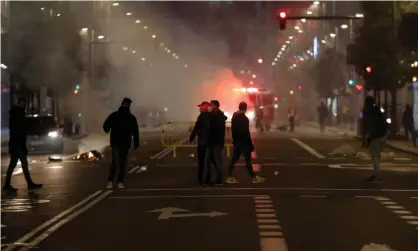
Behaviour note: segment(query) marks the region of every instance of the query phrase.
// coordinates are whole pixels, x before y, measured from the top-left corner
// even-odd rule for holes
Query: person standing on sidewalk
[[[198,105],[200,109],[200,113],[194,126],[189,138],[189,142],[192,143],[197,135],[198,137],[197,155],[198,159],[198,180],[200,185],[207,185],[211,183],[210,179],[211,175],[211,168],[208,169],[206,177],[204,178],[206,149],[207,148],[209,129],[209,124],[211,116],[209,109],[210,107],[210,103],[205,101]],[[215,164],[214,160],[212,159],[211,163]]]
[[[412,142],[414,147],[416,147],[416,138],[414,130],[413,111],[412,107],[408,104],[407,104],[403,113],[402,118],[403,128],[404,126],[405,136],[408,141],[409,139],[409,133],[411,134]]]
[[[374,171],[372,176],[368,180],[368,182],[375,183],[381,183],[380,172],[380,156],[386,141],[388,130],[388,125],[384,113],[380,109],[375,103],[375,99],[371,96],[366,97],[363,113],[364,114],[363,121],[363,142],[364,146],[369,147],[373,164]]]
[[[15,192],[18,190],[11,185],[11,180],[13,172],[16,167],[19,160],[20,160],[23,173],[27,183],[28,189],[34,189],[41,188],[44,184],[37,184],[32,181],[29,170],[27,157],[28,151],[26,146],[27,132],[27,125],[25,113],[26,104],[26,100],[24,98],[20,98],[17,105],[11,108],[9,112],[10,115],[9,120],[9,132],[10,136],[9,141],[9,146],[10,162],[7,170],[4,184],[3,189],[11,192]]]
[[[325,132],[325,125],[328,114],[328,110],[324,103],[322,101],[321,103],[317,110],[318,111],[319,121],[320,128],[320,132],[323,133]]]
[[[266,180],[260,177],[255,174],[252,167],[251,158],[251,154],[254,150],[254,146],[251,138],[249,126],[249,119],[245,114],[247,110],[247,105],[244,101],[239,104],[239,110],[233,114],[231,122],[232,135],[233,143],[234,148],[232,158],[229,167],[229,171],[228,176],[227,183],[234,184],[239,182],[233,175],[233,170],[235,166],[241,155],[243,154],[247,169],[249,173],[252,178],[252,183],[260,183]]]
[[[220,106],[219,101],[213,99],[210,103],[212,108],[212,112],[210,113],[210,117],[208,131],[208,141],[206,150],[205,163],[205,176],[204,180],[209,178],[211,163],[214,159],[217,172],[217,178],[214,185],[222,186],[224,182],[222,160],[222,152],[224,148],[225,142],[225,136],[226,122],[227,118],[224,114],[219,108]]]
[[[113,182],[117,169],[119,169],[118,180],[118,188],[123,189],[124,187],[123,182],[125,173],[125,169],[127,161],[128,152],[131,147],[133,137],[133,146],[135,151],[139,146],[139,131],[136,117],[130,112],[130,107],[132,100],[128,98],[124,98],[118,111],[112,113],[105,121],[103,125],[103,128],[106,133],[110,133],[110,143],[112,150],[112,161],[109,173],[107,188],[109,189],[113,188]]]

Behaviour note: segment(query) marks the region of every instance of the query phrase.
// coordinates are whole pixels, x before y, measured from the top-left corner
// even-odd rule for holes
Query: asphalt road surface
[[[164,147],[158,139],[142,141],[140,150],[130,154],[125,184],[126,188],[122,190],[104,190],[110,161],[107,153],[104,160],[95,162],[81,161],[64,161],[60,163],[31,163],[31,170],[34,181],[45,183],[45,187],[37,191],[27,191],[23,175],[17,172],[13,177],[13,185],[19,189],[15,195],[2,192],[1,224],[2,250],[24,250],[33,249],[45,251],[138,250],[159,251],[163,250],[196,251],[230,250],[279,251],[360,251],[363,246],[370,243],[385,244],[398,251],[418,251],[418,156],[409,155],[385,147],[382,159],[382,184],[367,184],[366,179],[372,174],[370,160],[366,150],[359,148],[360,144],[354,139],[342,136],[319,136],[272,132],[253,135],[257,151],[253,156],[253,169],[267,179],[263,184],[253,184],[241,161],[234,173],[241,183],[233,185],[226,184],[222,187],[198,187],[197,180],[195,149],[190,147],[176,149],[176,159],[171,150]],[[329,154],[341,146],[354,148],[359,154]],[[229,160],[225,155],[224,162],[225,174]],[[2,175],[6,168],[2,164]]]

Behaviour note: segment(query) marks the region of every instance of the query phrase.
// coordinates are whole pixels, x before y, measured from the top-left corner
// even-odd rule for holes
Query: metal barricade
[[[164,147],[168,148],[172,148],[173,153],[173,157],[176,158],[177,156],[177,148],[197,148],[197,139],[193,142],[189,142],[189,136],[193,129],[195,122],[169,122],[162,126],[161,135],[161,142]],[[225,148],[227,157],[230,157],[230,153],[232,145],[232,136],[230,126],[230,122],[227,122],[226,126],[225,137]]]

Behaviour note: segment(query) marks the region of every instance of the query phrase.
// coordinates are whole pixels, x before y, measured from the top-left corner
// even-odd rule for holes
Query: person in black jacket
[[[232,184],[240,182],[232,175],[234,167],[242,154],[243,154],[247,169],[249,173],[252,178],[252,183],[260,183],[266,180],[265,179],[256,175],[253,170],[251,160],[251,154],[254,150],[254,146],[251,138],[249,126],[249,119],[245,114],[247,110],[247,105],[244,101],[239,104],[239,110],[233,114],[231,122],[232,135],[233,143],[234,148],[232,158],[229,167],[229,172],[227,182],[228,183]]]
[[[204,177],[209,178],[212,159],[214,160],[217,172],[217,178],[214,185],[223,185],[224,179],[223,174],[222,157],[222,153],[225,143],[225,134],[226,122],[227,118],[224,114],[219,108],[220,105],[218,100],[213,100],[209,103],[211,104],[212,112],[210,113],[210,117],[208,131],[208,139],[206,151],[205,164],[205,172]]]
[[[118,180],[118,185],[119,189],[124,188],[123,183],[128,152],[132,144],[132,136],[135,150],[139,147],[139,133],[138,124],[135,116],[130,111],[130,107],[132,100],[128,98],[124,98],[118,111],[112,113],[105,121],[103,125],[103,128],[106,133],[110,133],[110,143],[112,150],[112,162],[108,178],[107,188],[111,189],[113,186],[114,177],[117,169],[119,169]]]
[[[31,178],[28,166],[26,141],[27,135],[27,125],[25,113],[26,99],[20,98],[17,105],[11,108],[9,112],[10,115],[9,120],[9,132],[10,136],[9,141],[9,145],[10,163],[7,170],[6,175],[5,181],[3,189],[7,190],[11,192],[15,192],[18,190],[11,185],[11,179],[15,168],[19,159],[21,162],[21,166],[29,189],[41,188],[44,185],[34,183]]]
[[[209,111],[210,103],[205,101],[198,105],[200,109],[200,114],[197,119],[190,135],[189,142],[193,142],[196,136],[198,136],[197,148],[198,166],[198,180],[200,185],[210,184],[210,178],[211,176],[210,167],[207,171],[206,177],[204,178],[206,149],[208,140],[208,135],[209,129],[208,131],[209,122],[211,115]],[[215,164],[214,160],[212,159],[211,163]]]
[[[380,109],[375,103],[375,99],[371,96],[366,97],[363,113],[363,142],[364,146],[369,147],[373,164],[374,171],[372,176],[368,180],[369,182],[374,183],[381,183],[380,174],[380,156],[386,141],[388,131],[388,127],[384,113]]]

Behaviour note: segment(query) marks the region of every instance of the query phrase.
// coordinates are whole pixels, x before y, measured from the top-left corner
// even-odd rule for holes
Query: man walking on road
[[[208,169],[206,177],[204,177],[205,171],[205,160],[207,144],[208,142],[209,126],[211,115],[209,110],[210,106],[209,102],[204,101],[198,106],[200,109],[200,114],[198,117],[190,136],[189,141],[190,143],[194,141],[197,134],[198,138],[197,155],[198,159],[198,180],[200,185],[210,184],[211,171],[210,173],[211,168]],[[215,164],[214,160],[212,159],[211,163]]]
[[[26,145],[27,133],[27,125],[25,113],[26,99],[20,98],[17,105],[11,108],[9,112],[9,132],[10,136],[9,141],[9,145],[10,163],[7,170],[6,175],[5,182],[3,188],[4,189],[14,193],[18,190],[11,185],[11,180],[13,172],[16,167],[19,160],[21,161],[21,167],[29,189],[34,189],[41,188],[44,184],[37,184],[32,181],[29,170],[28,165],[27,155],[28,153]]]
[[[320,132],[323,133],[325,132],[325,127],[326,119],[328,115],[328,110],[324,103],[322,101],[321,103],[317,110],[319,118],[319,120]]]
[[[212,159],[215,161],[215,165],[217,170],[217,178],[214,184],[220,186],[224,183],[222,160],[222,152],[224,147],[225,141],[225,134],[226,122],[227,118],[224,114],[219,108],[220,106],[219,101],[213,99],[210,103],[212,108],[212,112],[210,113],[210,117],[208,135],[208,141],[206,150],[205,165],[205,179],[210,179],[210,170]]]
[[[380,109],[375,103],[375,99],[371,96],[366,97],[363,113],[364,114],[363,121],[363,138],[364,146],[369,147],[373,163],[374,172],[372,176],[368,179],[369,182],[374,183],[381,183],[380,174],[380,156],[384,146],[387,137],[388,127],[384,113]]]
[[[228,183],[232,184],[240,182],[232,175],[234,167],[236,163],[239,159],[243,154],[246,165],[247,170],[252,178],[252,183],[260,183],[266,180],[265,179],[256,175],[253,170],[251,160],[251,154],[254,150],[254,146],[251,138],[249,126],[249,119],[245,114],[247,110],[247,105],[244,101],[239,104],[239,111],[235,112],[232,117],[231,124],[233,143],[234,148],[232,157],[231,162],[229,166],[229,170],[227,182]]]
[[[128,98],[124,98],[118,111],[112,113],[105,121],[103,125],[103,128],[106,133],[110,133],[110,143],[112,150],[112,162],[108,178],[107,188],[111,189],[113,186],[114,177],[117,169],[119,169],[118,180],[118,189],[124,189],[123,183],[128,152],[132,144],[132,138],[133,136],[134,151],[139,147],[139,131],[137,121],[134,115],[130,111],[130,107],[132,100]]]

